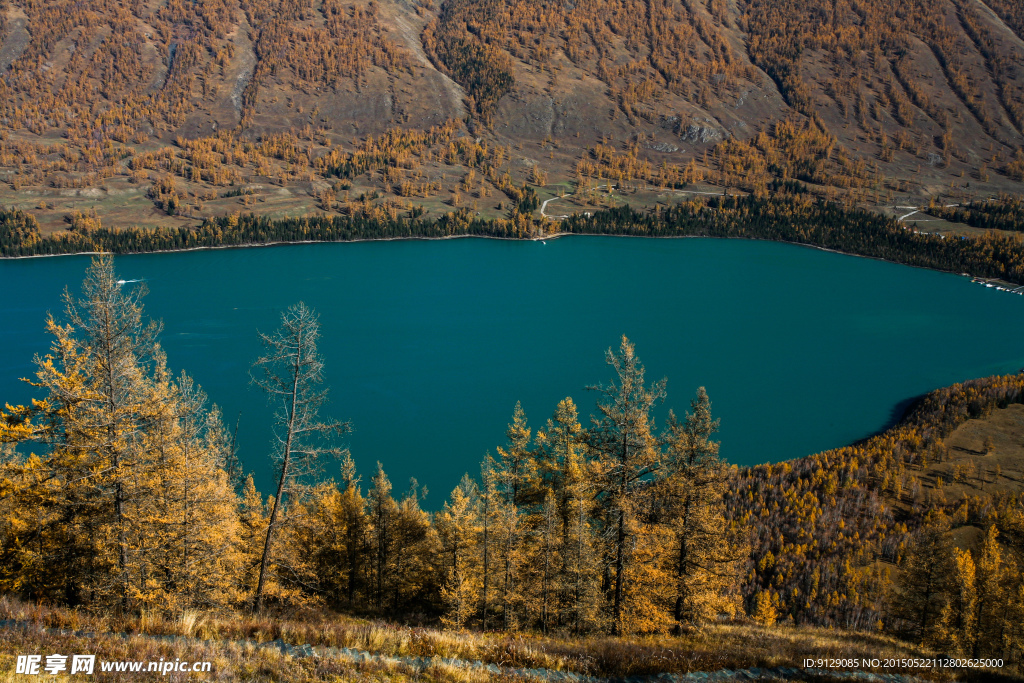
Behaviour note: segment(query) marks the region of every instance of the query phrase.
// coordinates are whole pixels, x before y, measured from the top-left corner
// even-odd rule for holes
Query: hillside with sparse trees
[[[277,218],[309,214],[350,215],[373,209],[440,214],[464,207],[484,217],[501,217],[526,182],[546,196],[600,190],[677,189],[698,184],[769,194],[775,183],[799,180],[826,198],[875,208],[1020,195],[1024,174],[1024,34],[1019,3],[1003,0],[918,0],[895,9],[881,0],[812,2],[808,0],[673,1],[593,0],[559,4],[539,0],[343,1],[201,0],[194,2],[44,2],[13,0],[0,8],[0,204],[32,213],[46,233],[106,227],[193,227],[205,219],[252,211]]]

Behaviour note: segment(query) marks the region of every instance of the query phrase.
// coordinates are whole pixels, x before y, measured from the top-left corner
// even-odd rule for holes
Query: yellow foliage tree
[[[106,605],[126,611],[147,608],[170,609],[232,602],[236,570],[237,530],[234,495],[225,472],[226,458],[216,422],[205,409],[205,397],[187,376],[172,382],[156,339],[161,326],[143,321],[142,286],[128,290],[115,274],[111,257],[97,257],[87,271],[80,299],[65,294],[67,324],[48,318],[47,329],[53,337],[50,355],[38,359],[35,386],[46,391],[46,398],[26,408],[11,409],[14,424],[4,429],[4,439],[42,443],[43,453],[5,462],[10,511],[3,523],[8,561],[0,574],[1,585],[24,595],[76,604]]]

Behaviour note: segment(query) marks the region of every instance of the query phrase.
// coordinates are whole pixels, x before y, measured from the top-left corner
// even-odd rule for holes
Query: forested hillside
[[[10,596],[120,614],[159,613],[168,618],[190,609],[290,610],[313,607],[440,624],[450,629],[557,634],[561,636],[687,633],[723,621],[813,625],[892,634],[956,655],[1003,658],[1012,671],[1024,654],[1024,507],[1019,481],[1022,463],[996,453],[1008,443],[988,439],[980,452],[956,447],[959,428],[1024,402],[1024,374],[976,380],[930,393],[896,427],[859,444],[789,462],[739,469],[719,460],[711,398],[699,387],[685,410],[656,426],[651,410],[668,399],[664,380],[651,381],[628,338],[606,351],[608,382],[595,385],[596,405],[581,408],[571,396],[557,403],[550,417],[530,418],[516,405],[503,441],[483,459],[478,476],[465,476],[438,511],[423,510],[419,486],[396,492],[382,468],[358,467],[343,443],[349,425],[321,414],[325,398],[316,313],[300,303],[284,311],[279,329],[261,336],[267,351],[252,371],[270,398],[277,439],[270,456],[277,483],[275,492],[259,492],[240,470],[217,409],[186,374],[172,374],[158,346],[159,324],[146,321],[139,290],[119,285],[110,257],[102,257],[89,270],[81,293],[68,296],[65,315],[45,321],[53,341],[33,380],[39,396],[28,406],[7,407],[0,420],[0,591]]]
[[[485,215],[499,215],[525,181],[554,193],[605,181],[672,188],[699,181],[763,192],[776,180],[803,179],[815,192],[871,206],[921,205],[941,194],[985,198],[1002,191],[1019,194],[1024,180],[1024,33],[1019,3],[1005,0],[917,0],[894,7],[883,0],[670,0],[585,0],[568,4],[536,0],[298,1],[248,0],[46,2],[11,0],[0,10],[0,95],[0,204],[33,212],[46,233],[85,225],[194,226],[198,219],[228,215],[242,207],[277,217],[354,211],[359,201],[379,206],[412,204],[427,212],[463,205]]]

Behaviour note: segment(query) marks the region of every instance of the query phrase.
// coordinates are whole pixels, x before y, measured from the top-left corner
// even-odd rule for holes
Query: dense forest
[[[1019,493],[1004,492],[947,500],[940,485],[923,480],[925,467],[943,456],[943,442],[960,424],[1024,400],[1024,374],[977,380],[932,392],[895,427],[860,444],[788,462],[738,469],[719,460],[711,398],[699,387],[686,412],[656,426],[651,411],[666,399],[665,380],[651,381],[627,337],[605,353],[610,381],[592,387],[597,399],[588,422],[571,396],[557,403],[550,418],[532,426],[517,404],[502,445],[484,457],[478,476],[465,476],[438,511],[422,510],[419,486],[397,493],[379,464],[365,482],[343,440],[351,425],[320,415],[326,398],[317,314],[300,302],[283,312],[278,330],[259,335],[267,353],[253,363],[254,380],[269,396],[277,439],[271,457],[278,487],[265,497],[240,470],[218,410],[186,374],[172,374],[159,347],[160,324],[145,319],[142,289],[120,286],[110,256],[94,258],[79,295],[66,295],[64,317],[45,321],[53,342],[31,381],[40,394],[27,406],[8,406],[0,417],[0,591],[26,599],[128,613],[226,607],[261,610],[312,604],[354,613],[438,620],[448,628],[571,634],[681,632],[724,619],[751,619],[766,626],[784,622],[887,632],[956,654],[1001,658],[1019,668],[1024,652],[1024,504]],[[961,531],[979,532],[980,542],[963,544]]]
[[[730,510],[743,510],[733,518],[755,527],[754,564],[750,567],[748,595],[767,589],[783,614],[796,620],[866,629],[876,624],[940,642],[939,631],[953,629],[938,585],[954,574],[949,538],[939,533],[971,524],[982,529],[994,525],[1012,547],[1020,551],[1023,531],[1020,498],[1014,494],[972,495],[947,500],[941,482],[925,483],[925,468],[947,457],[943,439],[967,420],[1024,400],[1024,374],[971,381],[935,391],[923,398],[897,426],[859,444],[784,463],[760,465],[742,472],[730,494]],[[986,580],[1001,584],[998,593],[1021,592],[1020,577],[1011,573],[1001,546],[993,541],[988,549],[991,575]],[[979,647],[989,648],[999,639],[989,632]],[[921,544],[929,543],[932,556],[925,560]],[[972,476],[990,477],[987,471]]]
[[[317,215],[278,220],[256,215],[237,215],[207,220],[198,228],[118,229],[88,227],[42,237],[32,216],[16,210],[0,211],[0,256],[22,256],[87,252],[131,253],[193,248],[312,241],[338,241],[397,238],[434,238],[466,236],[524,239],[561,233],[599,235],[606,234],[657,237],[701,236],[775,240],[809,245],[911,265],[1004,280],[1024,285],[1024,243],[1019,236],[1006,237],[990,234],[971,239],[918,232],[878,214],[796,194],[770,197],[740,196],[711,197],[644,212],[625,207],[573,215],[558,223],[530,217],[536,206],[536,196],[529,186],[516,190],[520,199],[504,219],[484,220],[463,209],[430,220],[415,211],[403,213],[368,208],[362,214],[331,216]]]
[[[1001,196],[998,201],[974,201],[964,205],[948,206],[930,205],[927,210],[929,214],[955,222],[963,223],[977,228],[1024,232],[1024,199],[1016,196]]]

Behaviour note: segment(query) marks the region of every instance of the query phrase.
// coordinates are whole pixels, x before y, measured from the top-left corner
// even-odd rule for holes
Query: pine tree
[[[595,505],[596,490],[587,462],[574,450],[570,450],[564,466],[565,514],[566,523],[560,554],[563,560],[558,580],[562,597],[563,621],[573,634],[579,635],[603,626],[601,607],[602,601],[599,544],[592,518]]]
[[[234,494],[227,482],[222,459],[213,442],[219,438],[205,406],[205,396],[186,375],[173,382],[156,339],[160,325],[143,321],[142,286],[127,292],[114,273],[112,259],[100,256],[88,268],[80,299],[65,293],[67,325],[50,318],[46,326],[54,338],[50,355],[38,361],[36,386],[47,390],[47,399],[14,412],[22,418],[19,437],[45,442],[45,453],[20,463],[22,487],[15,497],[22,513],[11,518],[8,526],[29,543],[19,540],[13,579],[26,592],[69,602],[115,606],[124,611],[154,606],[166,610],[231,602],[237,573],[237,523]]]
[[[647,387],[644,382],[644,368],[636,356],[633,344],[623,335],[618,355],[609,349],[606,354],[606,362],[615,370],[617,382],[592,387],[602,395],[597,404],[599,414],[590,433],[590,443],[596,455],[595,470],[601,486],[599,496],[602,506],[602,522],[608,543],[606,560],[612,572],[609,579],[612,607],[612,634],[624,633],[623,615],[628,568],[636,561],[632,554],[634,538],[639,530],[639,492],[646,478],[659,470],[663,464],[658,441],[653,432],[655,427],[651,411],[665,397],[665,380],[658,381]]]
[[[951,578],[949,598],[940,615],[938,634],[941,644],[951,649],[953,653],[967,655],[973,651],[977,641],[977,596],[976,567],[970,551],[953,548],[953,574]]]
[[[394,568],[392,555],[398,550],[395,528],[398,506],[391,494],[392,486],[383,469],[382,463],[377,462],[377,471],[372,480],[372,485],[368,493],[368,507],[370,527],[370,542],[374,582],[374,606],[379,612],[383,611],[386,597],[394,581],[392,574]]]
[[[684,626],[705,622],[723,612],[735,612],[735,599],[730,599],[729,590],[734,586],[744,545],[732,530],[726,518],[724,496],[728,486],[728,470],[718,459],[719,443],[711,440],[720,422],[711,418],[711,403],[704,387],[700,387],[682,423],[670,413],[668,433],[667,475],[661,484],[667,500],[667,521],[671,531],[673,553],[670,561],[674,584],[673,617],[675,630],[680,633]]]
[[[936,629],[945,604],[948,584],[952,573],[950,545],[946,537],[949,527],[949,519],[939,511],[929,515],[903,559],[894,610],[905,625],[904,632],[920,641],[933,641],[936,637]]]
[[[478,495],[477,486],[468,476],[464,476],[434,520],[441,548],[441,561],[438,566],[441,573],[441,595],[445,608],[442,622],[453,628],[460,629],[466,626],[476,613],[481,583],[475,538],[478,533]]]

